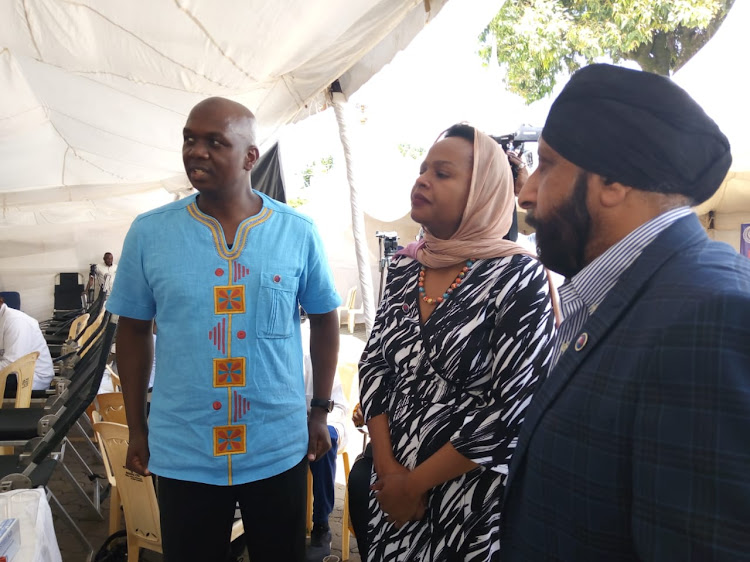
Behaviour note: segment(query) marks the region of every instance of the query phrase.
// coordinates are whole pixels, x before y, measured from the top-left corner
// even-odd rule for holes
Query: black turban
[[[575,165],[614,181],[642,190],[689,196],[698,205],[714,194],[727,174],[732,160],[728,140],[715,123],[689,95],[668,78],[650,73],[602,64],[595,64],[576,71],[551,107],[542,135],[548,145]]]

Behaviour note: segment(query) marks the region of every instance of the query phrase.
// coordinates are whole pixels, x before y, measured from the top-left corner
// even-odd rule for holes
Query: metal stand
[[[379,283],[378,300],[377,304],[379,305],[382,299],[383,294],[387,277],[387,272],[389,267],[392,260],[391,256],[383,256],[381,251],[381,257],[379,263],[380,278]]]
[[[380,306],[380,301],[383,300],[383,291],[385,291],[385,283],[388,276],[388,267],[390,267],[395,251],[390,252],[383,248],[383,238],[378,237],[378,246],[380,249],[380,260],[378,263],[378,268],[380,271],[380,282],[378,286],[378,306]]]
[[[387,277],[387,272],[393,257],[397,250],[397,244],[398,236],[396,232],[383,232],[377,231],[376,235],[379,241],[379,256],[380,254],[379,267],[380,276],[377,305],[379,305],[382,299],[383,294]]]

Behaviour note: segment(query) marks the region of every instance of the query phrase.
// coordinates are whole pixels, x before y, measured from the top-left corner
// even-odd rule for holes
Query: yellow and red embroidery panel
[[[244,425],[228,425],[226,426],[218,426],[213,428],[214,440],[214,455],[217,456],[246,453],[246,437],[245,433],[246,429]]]
[[[227,285],[225,286],[214,286],[214,304],[215,314],[239,314],[246,312],[245,301],[245,289],[244,285]]]
[[[213,367],[214,387],[245,387],[245,368],[246,362],[244,357],[236,357],[238,358],[213,359]]]
[[[237,283],[251,272],[249,268],[237,261],[245,246],[251,229],[267,220],[273,212],[265,207],[258,216],[241,224],[231,250],[225,246],[222,228],[216,220],[200,212],[194,202],[188,208],[188,212],[194,219],[208,227],[212,234],[216,250],[220,258],[226,261],[226,269],[219,267],[213,271],[217,280],[224,283],[212,286],[215,315],[220,317],[215,325],[209,327],[208,337],[222,357],[213,359],[212,387],[227,389],[226,403],[216,400],[212,406],[218,411],[226,409],[227,425],[213,426],[212,431],[213,455],[227,457],[228,483],[232,485],[232,455],[246,453],[246,426],[238,423],[250,410],[250,402],[240,393],[247,383],[246,357],[233,357],[232,352],[232,340],[243,340],[247,336],[244,330],[233,331],[232,322],[234,315],[247,313],[245,286]]]

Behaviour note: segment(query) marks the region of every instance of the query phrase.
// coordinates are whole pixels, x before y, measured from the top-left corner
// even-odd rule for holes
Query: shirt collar
[[[563,285],[560,289],[560,296],[563,303],[563,314],[565,310],[565,299],[579,296],[585,304],[589,314],[592,314],[603,300],[622,274],[640,255],[647,246],[662,232],[677,220],[691,214],[691,209],[685,205],[663,213],[641,225],[615,244],[609,248]]]

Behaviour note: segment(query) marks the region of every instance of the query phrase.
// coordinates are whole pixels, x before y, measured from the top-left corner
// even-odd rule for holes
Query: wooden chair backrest
[[[17,378],[17,388],[15,402],[15,408],[29,408],[31,401],[31,397],[35,367],[36,362],[39,356],[39,352],[35,351],[23,356],[6,367],[0,373],[0,407],[2,407],[2,396],[4,396],[8,375],[15,374]]]
[[[110,393],[101,393],[96,395],[95,402],[95,408],[104,422],[109,422],[127,425],[123,394],[119,392],[114,392]]]
[[[107,478],[111,486],[116,486],[116,482],[110,461],[105,449],[102,438],[97,433],[97,439],[99,447],[104,463]],[[105,420],[98,411],[94,410],[92,413],[93,426]]]
[[[75,318],[71,324],[69,331],[68,338],[75,340],[81,333],[86,326],[90,316],[88,313],[84,313]]]
[[[94,429],[102,440],[111,465],[123,507],[128,538],[129,551],[131,546],[161,552],[161,536],[159,510],[152,477],[144,477],[125,468],[129,436],[128,426],[109,422],[99,422],[94,425]]]
[[[83,331],[78,340],[81,345],[80,356],[85,356],[88,351],[93,345],[94,340],[92,340],[92,336],[94,335],[101,324],[105,313],[105,309],[103,306],[101,311],[95,320]],[[100,337],[103,333],[103,330],[99,335]]]
[[[344,362],[337,365],[338,376],[341,383],[344,395],[351,405],[357,402],[357,399],[352,400],[352,391],[353,383],[358,373],[358,367],[357,363],[351,362]]]

